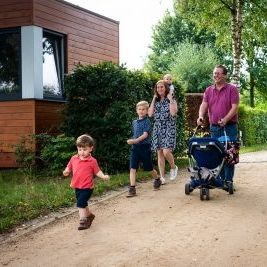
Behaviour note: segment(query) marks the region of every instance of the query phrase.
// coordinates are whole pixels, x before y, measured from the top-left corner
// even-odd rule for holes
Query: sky
[[[136,1],[128,0],[64,0],[66,1],[112,19],[120,22],[120,64],[126,64],[126,67],[130,69],[140,69],[142,68],[146,58],[150,51],[148,46],[151,44],[152,28],[155,25],[162,19],[166,10],[171,11],[173,0],[134,0]]]

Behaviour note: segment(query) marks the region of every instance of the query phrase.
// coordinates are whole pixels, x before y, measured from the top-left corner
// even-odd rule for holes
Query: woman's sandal
[[[80,220],[80,224],[78,228],[78,230],[84,230],[89,228],[88,221],[88,219],[86,218],[81,218]]]

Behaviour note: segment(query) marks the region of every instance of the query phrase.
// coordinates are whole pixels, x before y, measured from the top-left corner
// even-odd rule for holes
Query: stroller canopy
[[[195,160],[197,164],[198,167],[204,167],[210,169],[214,169],[219,166],[222,162],[226,154],[225,149],[222,143],[215,138],[206,138],[208,137],[202,138],[194,137],[189,140],[189,151],[188,149],[189,156],[192,156]]]

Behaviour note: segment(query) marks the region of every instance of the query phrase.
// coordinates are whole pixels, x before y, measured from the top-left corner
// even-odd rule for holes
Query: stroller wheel
[[[228,184],[228,190],[229,194],[234,194],[234,189],[233,184],[234,183],[230,182]]]
[[[185,186],[185,194],[188,195],[193,191],[190,185],[190,183],[186,183]]]
[[[206,188],[206,200],[209,200],[210,199],[209,188]]]
[[[206,197],[206,200],[209,200],[209,189],[207,188],[200,188],[200,200],[202,200],[203,201]]]

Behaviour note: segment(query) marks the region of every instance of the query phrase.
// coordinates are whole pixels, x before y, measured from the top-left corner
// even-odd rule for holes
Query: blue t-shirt
[[[146,138],[142,141],[135,145],[146,144],[151,144],[150,135],[151,127],[151,123],[147,116],[146,118],[141,119],[137,119],[133,121],[132,126],[133,135],[133,139],[135,139],[139,137],[145,132],[146,132],[149,134],[147,138]]]

